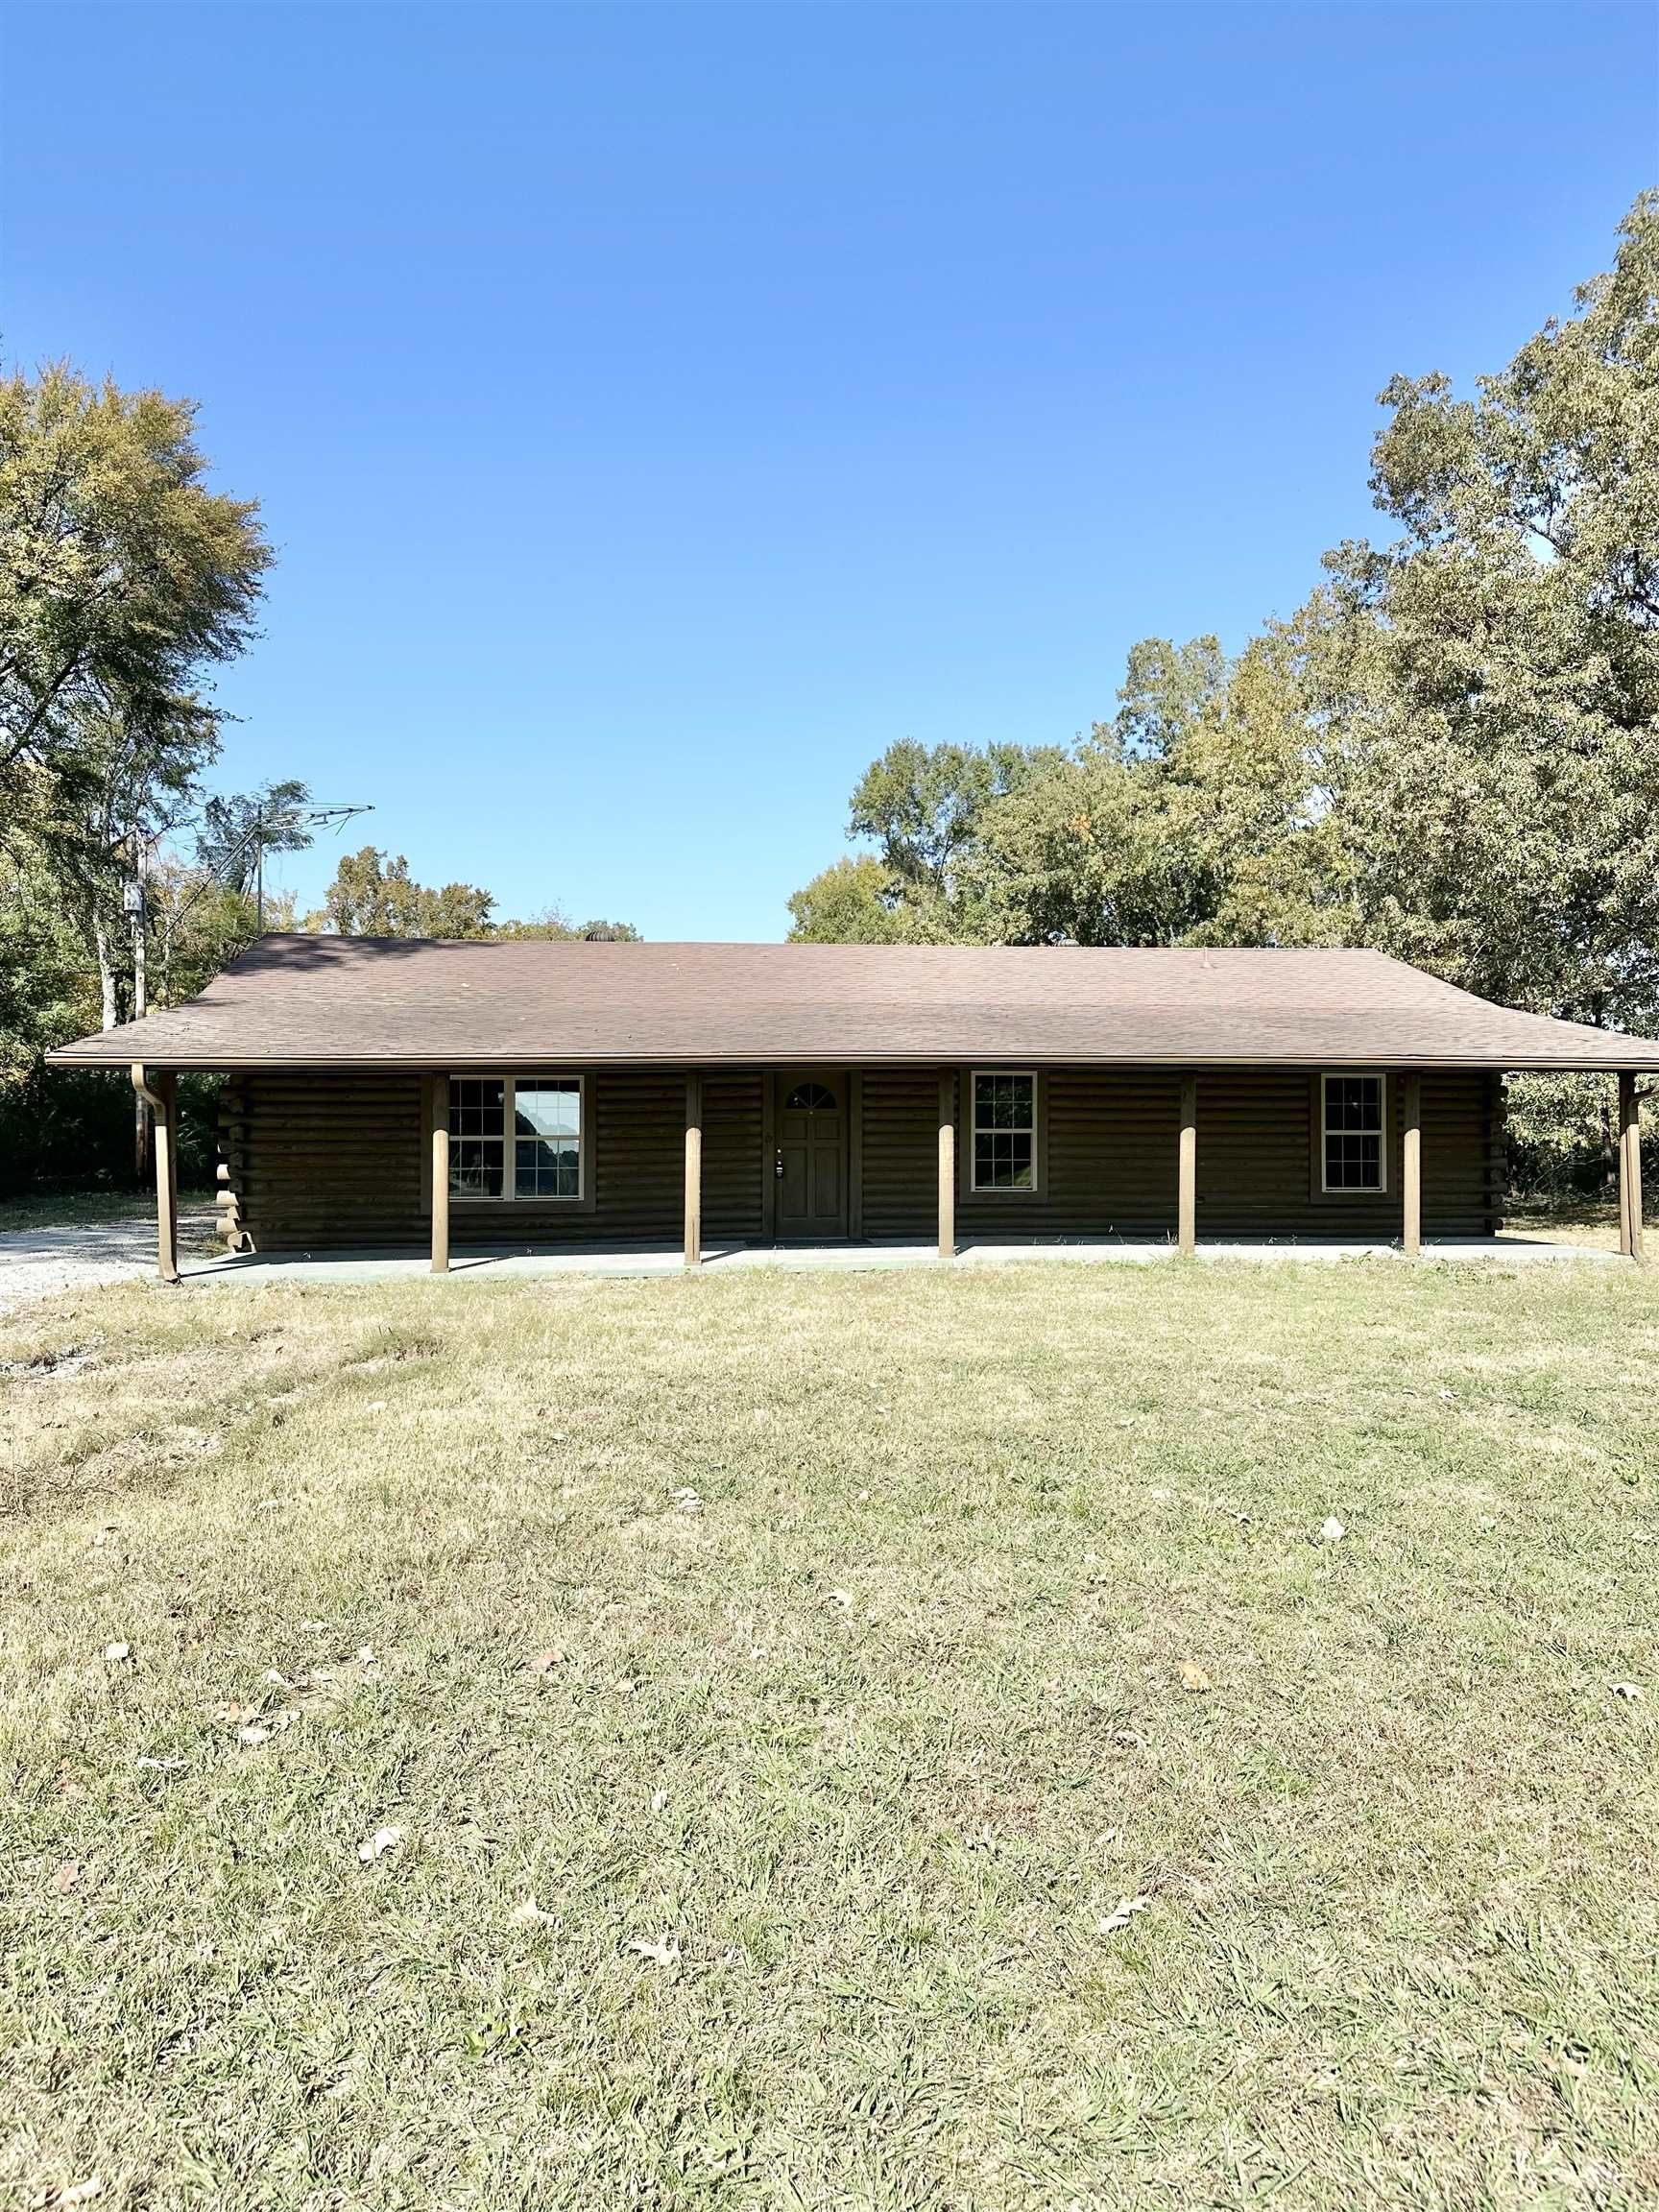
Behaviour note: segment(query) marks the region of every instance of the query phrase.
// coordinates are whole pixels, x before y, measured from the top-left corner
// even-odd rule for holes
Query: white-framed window
[[[1337,1194],[1379,1194],[1387,1189],[1386,1078],[1379,1072],[1326,1073],[1321,1080],[1321,1190]]]
[[[971,1074],[970,1188],[974,1191],[1036,1191],[1039,1177],[1036,1072],[1029,1070],[975,1070]]]
[[[449,1190],[456,1198],[508,1201],[582,1203],[585,1198],[585,1079],[579,1075],[534,1074],[449,1076]]]

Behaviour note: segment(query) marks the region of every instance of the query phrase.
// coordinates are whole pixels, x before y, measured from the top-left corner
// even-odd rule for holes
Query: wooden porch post
[[[700,1072],[687,1075],[685,1089],[684,1263],[688,1268],[701,1265],[701,1235],[703,1084]]]
[[[1638,1262],[1645,1258],[1639,1102],[1634,1072],[1624,1071],[1619,1074],[1619,1170],[1621,1252]]]
[[[154,1146],[157,1206],[157,1265],[159,1280],[171,1284],[179,1281],[177,1250],[177,1074],[172,1071],[158,1072],[154,1088],[146,1080],[143,1063],[131,1064],[131,1077],[137,1100],[151,1108],[155,1120]]]
[[[1404,1119],[1402,1185],[1403,1221],[1402,1244],[1406,1255],[1417,1255],[1421,1249],[1421,1074],[1416,1071],[1407,1071],[1404,1078]]]
[[[938,1131],[938,1251],[941,1258],[953,1258],[956,1250],[955,1212],[956,1177],[955,1080],[954,1071],[946,1070],[939,1076]]]
[[[1190,1256],[1196,1251],[1196,1152],[1197,1131],[1197,1077],[1195,1072],[1186,1072],[1181,1076],[1178,1202],[1178,1242],[1181,1253]]]
[[[449,1077],[445,1074],[435,1074],[432,1079],[429,1139],[431,1192],[431,1271],[437,1275],[449,1271]]]

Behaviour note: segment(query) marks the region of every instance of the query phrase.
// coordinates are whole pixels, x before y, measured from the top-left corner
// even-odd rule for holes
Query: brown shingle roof
[[[933,1062],[1451,1066],[1511,1069],[1659,1069],[1659,1043],[1500,1008],[1374,951],[1347,950],[1161,950],[433,941],[292,935],[264,937],[190,1002],[50,1053],[55,1066],[104,1066],[140,1060],[164,1069],[401,1064],[419,1067],[924,1061]]]
[[[1659,1069],[1659,1042],[1505,1009],[1372,951],[1099,951],[1082,947],[932,947],[928,945],[566,945],[291,936],[260,939],[194,1000],[51,1052],[55,1067],[110,1067],[139,1059],[162,1070],[263,1067],[522,1067],[606,1062],[1104,1062],[1322,1067],[1343,1064],[1498,1069]]]

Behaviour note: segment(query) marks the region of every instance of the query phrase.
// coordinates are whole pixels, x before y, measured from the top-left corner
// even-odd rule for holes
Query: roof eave
[[[586,1053],[552,1047],[486,1054],[465,1052],[350,1055],[182,1055],[168,1051],[82,1052],[71,1046],[46,1052],[48,1067],[120,1071],[135,1063],[174,1072],[221,1073],[281,1070],[300,1071],[397,1070],[413,1072],[447,1072],[460,1068],[507,1071],[550,1063],[591,1071],[606,1069],[791,1068],[805,1058],[837,1059],[854,1067],[959,1066],[976,1061],[1039,1068],[1211,1069],[1277,1069],[1311,1071],[1340,1067],[1500,1073],[1659,1073],[1659,1053],[1616,1052],[1567,1056],[1413,1053],[1268,1052],[1044,1053],[1003,1046],[941,1053],[862,1051],[834,1053]]]

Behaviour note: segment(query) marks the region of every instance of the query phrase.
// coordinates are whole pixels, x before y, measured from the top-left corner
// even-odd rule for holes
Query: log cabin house
[[[181,1070],[224,1072],[219,1199],[228,1241],[244,1251],[426,1248],[440,1271],[454,1248],[678,1248],[692,1266],[708,1243],[933,1242],[1167,1238],[1189,1252],[1204,1237],[1379,1240],[1494,1235],[1503,1200],[1503,1074],[1513,1070],[1595,1070],[1618,1076],[1623,1249],[1642,1252],[1637,1075],[1659,1070],[1659,1043],[1498,1007],[1374,951],[428,941],[265,936],[189,1002],[54,1051],[56,1066],[124,1068],[156,1110],[161,1274],[176,1277],[176,1077]]]

